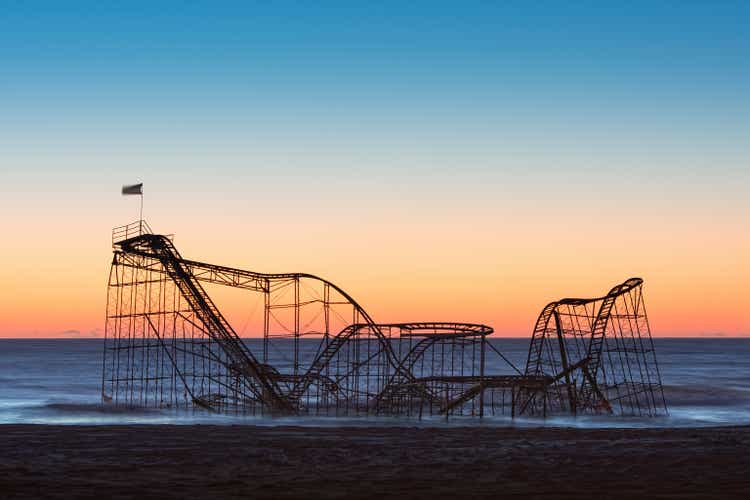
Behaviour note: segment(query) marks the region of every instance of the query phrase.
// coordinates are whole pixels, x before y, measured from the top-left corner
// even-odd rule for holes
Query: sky
[[[353,295],[378,322],[460,320],[490,324],[498,335],[528,336],[543,305],[566,296],[598,296],[631,276],[641,276],[654,336],[750,336],[750,317],[746,287],[750,280],[750,98],[750,4],[742,2],[297,2],[10,2],[4,3],[0,19],[0,203],[3,236],[0,248],[0,337],[85,337],[102,335],[112,228],[138,219],[138,197],[121,197],[122,184],[144,182],[144,217],[157,232],[175,234],[177,246],[185,257],[264,272],[310,272],[330,279]]]

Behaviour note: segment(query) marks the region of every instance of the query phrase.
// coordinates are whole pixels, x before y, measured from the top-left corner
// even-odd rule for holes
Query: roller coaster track
[[[350,325],[334,337],[317,356],[306,373],[289,394],[289,398],[293,401],[298,401],[313,382],[318,379],[322,371],[350,338],[364,329],[368,329],[375,326],[379,332],[392,329],[396,329],[402,332],[411,332],[406,335],[425,337],[415,344],[405,358],[391,365],[395,368],[394,377],[384,390],[400,383],[412,383],[414,378],[411,372],[412,366],[429,347],[439,340],[449,335],[455,337],[461,337],[483,335],[489,335],[493,330],[485,325],[454,323],[426,322],[416,323],[362,324]],[[386,345],[390,348],[390,342],[384,341]],[[416,331],[420,333],[410,333]]]
[[[600,307],[592,328],[592,332],[588,350],[589,364],[589,369],[594,376],[598,369],[602,345],[612,308],[617,298],[643,283],[642,278],[631,278],[621,284],[614,286],[606,296],[591,298],[566,298],[550,303],[543,309],[538,318],[534,328],[525,370],[525,375],[536,375],[542,372],[541,361],[543,348],[549,326],[550,319],[555,316],[556,331],[561,335],[559,320],[555,315],[561,305],[567,305],[581,306],[601,301]]]
[[[486,325],[463,323],[420,322],[418,323],[406,323],[388,324],[380,325],[381,327],[396,328],[405,332],[402,336],[407,336],[422,337],[410,350],[402,359],[399,365],[410,372],[412,368],[429,348],[437,342],[447,337],[458,338],[490,335],[494,330]]]
[[[594,378],[599,370],[603,342],[613,306],[617,297],[626,294],[643,283],[643,280],[639,278],[632,278],[612,288],[608,294],[604,297],[592,329],[592,335],[588,353],[589,363],[589,370]]]
[[[315,359],[310,367],[303,377],[297,382],[288,395],[289,399],[294,402],[298,402],[301,397],[304,393],[314,381],[319,379],[322,371],[349,339],[361,329],[371,325],[365,324],[354,324],[347,327],[331,339]]]
[[[192,310],[206,327],[206,331],[220,346],[232,362],[228,367],[241,375],[253,394],[271,409],[279,411],[293,412],[299,396],[313,381],[321,379],[320,373],[325,365],[356,331],[366,327],[378,338],[389,363],[401,377],[409,380],[413,378],[408,371],[400,368],[399,361],[390,344],[366,311],[346,292],[335,284],[312,274],[304,273],[261,273],[185,259],[180,255],[169,236],[153,234],[145,221],[116,229],[113,235],[113,245],[118,253],[127,256],[138,256],[158,261],[162,267],[152,267],[152,271],[165,273],[177,286]],[[302,380],[295,385],[290,394],[285,394],[276,382],[279,378],[269,371],[266,366],[259,362],[245,345],[199,283],[203,282],[264,292],[268,292],[276,281],[302,278],[319,281],[337,292],[356,309],[365,322],[347,327],[332,339]],[[137,231],[135,236],[130,236],[131,231]],[[138,224],[135,230],[130,228]]]
[[[631,278],[621,284],[615,286],[610,291],[602,300],[598,313],[593,325],[591,338],[587,357],[589,361],[587,368],[591,377],[585,377],[581,391],[583,401],[591,400],[595,392],[600,394],[598,390],[594,385],[601,362],[602,350],[606,333],[607,327],[611,317],[611,312],[617,298],[642,285],[643,280],[639,278]]]
[[[565,305],[576,306],[583,306],[601,302],[591,328],[591,334],[589,340],[586,358],[574,361],[573,366],[580,366],[585,359],[585,365],[589,376],[584,377],[581,392],[583,399],[590,399],[592,395],[602,396],[599,388],[593,387],[591,381],[596,379],[599,368],[604,340],[614,304],[617,298],[629,292],[643,283],[642,278],[631,278],[615,286],[604,296],[592,298],[564,298],[546,305],[540,314],[535,325],[529,350],[525,372],[525,376],[536,376],[543,375],[542,356],[547,335],[550,330],[550,322],[554,317],[555,333],[558,338],[562,369],[561,373],[569,374],[571,365],[566,350],[560,318],[560,307]],[[569,396],[573,408],[576,396],[571,392]],[[534,394],[524,404],[524,409],[533,400]],[[569,377],[567,390],[571,391]]]
[[[549,322],[560,301],[550,303],[544,307],[537,320],[534,328],[530,345],[528,357],[525,370],[525,375],[539,375],[541,372],[541,366],[542,352],[544,347],[544,343],[546,339],[546,334]]]
[[[430,347],[439,342],[449,338],[456,339],[471,337],[483,337],[491,334],[494,330],[486,325],[467,323],[428,322],[419,322],[415,323],[400,323],[379,325],[383,328],[396,329],[402,332],[401,337],[422,337],[416,344],[415,343],[402,359],[398,368],[409,373]],[[428,390],[424,383],[427,379],[410,380],[405,383],[395,380],[391,381],[376,398],[377,402],[403,389],[417,392],[424,398],[434,403],[442,403],[437,397]]]
[[[485,372],[485,348],[491,348],[510,364],[507,358],[484,339],[494,331],[486,325],[434,322],[377,324],[343,288],[309,273],[260,273],[182,258],[170,236],[154,234],[144,221],[113,230],[114,255],[108,284],[102,383],[102,400],[126,405],[164,407],[200,406],[219,411],[290,413],[374,413],[481,415],[489,405],[492,414],[504,414],[507,400],[513,416],[579,411],[647,415],[657,415],[666,409],[639,278],[631,278],[598,298],[566,298],[547,304],[536,320],[523,373],[512,365],[517,375]],[[206,283],[247,290],[256,305],[263,301],[263,357],[255,357],[204,289]],[[258,317],[251,328],[257,332]]]
[[[290,408],[279,387],[263,368],[261,364],[247,348],[199,283],[195,278],[168,237],[162,235],[144,234],[117,243],[123,253],[135,254],[154,259],[160,262],[165,273],[171,278],[190,307],[206,328],[207,332],[221,347],[231,361],[230,368],[241,376],[257,399],[265,403],[273,410],[288,411]]]

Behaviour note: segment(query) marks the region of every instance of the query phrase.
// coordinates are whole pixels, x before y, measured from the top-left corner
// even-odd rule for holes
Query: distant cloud
[[[59,334],[61,337],[72,338],[96,338],[101,336],[102,330],[97,328],[88,332],[82,332],[76,329],[71,329],[60,332]]]
[[[726,333],[722,332],[703,332],[698,334],[699,337],[725,337],[729,336]]]

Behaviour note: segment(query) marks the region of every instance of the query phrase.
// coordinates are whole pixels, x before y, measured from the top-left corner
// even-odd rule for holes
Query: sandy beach
[[[0,498],[99,498],[103,497],[192,498],[227,497],[273,498],[380,498],[385,497],[416,498],[545,496],[568,497],[635,497],[679,498],[740,497],[750,490],[750,460],[746,452],[750,443],[750,427],[686,429],[594,430],[540,428],[526,429],[475,427],[453,428],[322,428],[235,426],[84,426],[0,425]]]

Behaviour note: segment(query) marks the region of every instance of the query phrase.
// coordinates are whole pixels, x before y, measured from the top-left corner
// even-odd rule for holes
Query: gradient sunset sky
[[[323,276],[345,288],[379,321],[453,320],[488,323],[501,335],[528,336],[541,307],[559,297],[599,295],[630,276],[641,276],[654,335],[668,336],[750,335],[750,189],[750,4],[746,2],[672,2],[422,2],[321,3],[127,2],[5,2],[0,17],[0,204],[3,224],[0,251],[0,337],[100,336],[104,318],[111,228],[138,219],[138,197],[120,197],[121,184],[145,182],[145,217],[156,231],[175,234],[177,247],[188,258],[270,272],[306,271]]]

